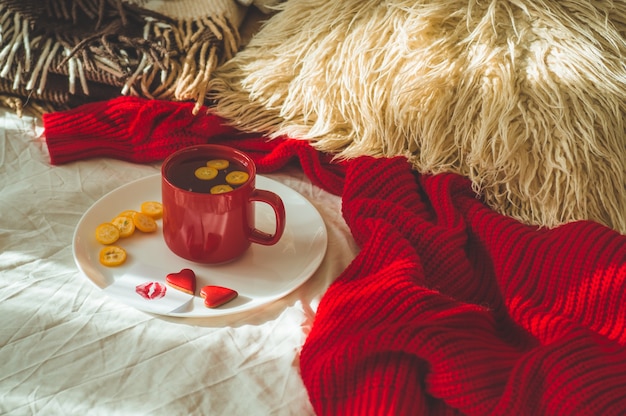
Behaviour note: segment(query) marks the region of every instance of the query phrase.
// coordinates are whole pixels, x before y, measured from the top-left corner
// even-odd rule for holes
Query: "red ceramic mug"
[[[270,191],[255,188],[256,166],[251,158],[239,150],[225,146],[208,144],[189,147],[174,152],[163,163],[161,168],[163,215],[163,234],[165,242],[171,251],[181,257],[191,261],[207,264],[217,264],[231,261],[243,255],[252,243],[264,245],[275,245],[283,235],[285,223],[285,210],[281,197]],[[269,203],[275,214],[276,226],[273,234],[261,231],[255,228],[255,202]],[[225,182],[225,176],[234,170],[237,181]],[[217,176],[211,179],[217,169]],[[200,173],[196,176],[197,168]]]

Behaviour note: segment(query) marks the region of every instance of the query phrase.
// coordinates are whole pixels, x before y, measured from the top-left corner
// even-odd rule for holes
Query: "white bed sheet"
[[[93,159],[57,166],[49,165],[41,119],[29,116],[18,117],[10,110],[0,109],[0,317],[0,414],[91,415],[307,415],[313,412],[299,374],[299,353],[323,292],[355,256],[358,250],[342,217],[340,198],[315,187],[298,168],[291,168],[267,176],[289,186],[302,194],[320,211],[328,230],[328,249],[320,268],[304,285],[283,299],[248,313],[217,318],[172,318],[146,314],[110,298],[80,273],[75,265],[72,252],[72,236],[82,214],[104,194],[130,181],[159,172],[160,164],[138,165],[111,159]]]

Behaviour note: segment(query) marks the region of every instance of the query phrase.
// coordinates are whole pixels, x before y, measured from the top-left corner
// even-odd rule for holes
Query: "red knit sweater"
[[[183,147],[209,142],[233,145],[247,152],[256,162],[259,173],[270,172],[281,168],[293,159],[299,160],[304,171],[316,185],[340,195],[343,184],[344,163],[333,163],[329,155],[314,152],[306,142],[290,139],[279,139],[270,141],[257,135],[245,135],[223,123],[222,119],[212,114],[192,115],[193,103],[182,103],[123,96],[107,101],[87,104],[68,111],[43,114],[46,141],[52,164],[58,165],[78,160],[100,157],[109,157],[139,163],[158,162],[176,150]]]
[[[185,105],[126,98],[43,117],[52,163],[63,163],[89,156],[111,156],[133,161],[157,161],[178,147],[205,141],[223,141],[252,153],[263,172],[278,169],[295,156],[315,183],[342,196],[344,217],[362,251],[325,294],[301,354],[302,377],[315,410],[319,415],[451,415],[626,415],[626,237],[593,222],[577,222],[549,230],[526,226],[490,210],[474,195],[467,180],[451,173],[432,176],[415,174],[404,158],[378,159],[363,157],[338,165],[300,140],[266,141],[259,137],[237,137],[214,116],[192,117]]]

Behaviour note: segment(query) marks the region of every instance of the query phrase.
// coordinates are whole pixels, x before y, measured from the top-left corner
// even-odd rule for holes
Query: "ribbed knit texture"
[[[626,415],[626,237],[593,222],[575,222],[552,229],[535,229],[492,211],[472,192],[470,181],[453,174],[430,176],[416,174],[404,158],[361,158],[335,164],[329,156],[317,152],[304,141],[240,135],[212,115],[191,116],[191,105],[125,97],[108,102],[88,105],[66,112],[49,114],[44,117],[45,134],[52,162],[58,164],[89,157],[113,157],[136,162],[158,161],[182,146],[208,142],[228,144],[250,153],[262,172],[273,172],[295,158],[315,184],[342,196],[344,218],[362,251],[323,295],[312,329],[301,351],[301,374],[314,408],[319,415],[609,415]]]
[[[122,96],[111,100],[82,105],[72,110],[43,114],[45,140],[49,151],[51,163],[57,165],[95,157],[109,157],[139,163],[157,162],[164,159],[173,152],[181,148],[198,144],[211,143],[231,145],[247,152],[254,159],[260,173],[278,170],[293,159],[299,160],[304,171],[316,185],[336,194],[342,194],[344,167],[342,163],[333,163],[329,155],[312,151],[309,144],[300,140],[278,138],[270,141],[262,136],[245,135],[226,125],[222,119],[203,110],[197,115],[192,114],[195,103],[182,103],[163,100],[152,100],[136,97]]]
[[[576,222],[553,229],[535,229],[498,214],[485,206],[473,193],[469,181],[457,175],[420,176],[412,172],[404,158],[382,159],[360,158],[348,165],[343,198],[343,214],[362,251],[324,295],[301,355],[301,374],[318,415],[597,415],[624,415],[626,411],[626,237],[593,222]]]

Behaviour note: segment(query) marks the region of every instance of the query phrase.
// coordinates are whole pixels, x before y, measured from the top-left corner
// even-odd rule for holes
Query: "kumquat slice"
[[[126,261],[127,255],[126,251],[122,248],[118,246],[114,245],[110,245],[102,248],[99,253],[99,260],[101,264],[105,266],[110,267],[118,266],[122,264]]]
[[[218,170],[222,170],[228,168],[229,164],[229,161],[225,159],[212,159],[214,160],[209,160],[206,165],[209,167],[212,167]]]
[[[232,191],[234,189],[230,186],[225,184],[221,184],[219,185],[213,186],[210,190],[211,195],[212,194],[220,194]]]
[[[97,241],[103,244],[112,244],[117,241],[120,237],[120,232],[118,228],[114,224],[110,223],[102,223],[96,227],[95,233],[95,237]]]
[[[112,224],[118,228],[120,238],[125,238],[130,236],[134,234],[136,227],[133,221],[132,217],[126,216],[118,216],[112,220]]]
[[[203,166],[201,167],[196,169],[194,173],[197,178],[201,180],[209,180],[213,179],[217,176],[218,172],[216,168],[208,166]]]
[[[241,171],[232,171],[226,175],[225,179],[228,184],[235,185],[240,185],[244,183],[249,179],[249,175],[247,172]]]
[[[153,232],[157,230],[157,224],[155,220],[151,217],[142,212],[138,212],[133,218],[134,225],[137,227],[135,228],[145,233]]]
[[[155,219],[160,219],[163,214],[163,207],[161,203],[156,201],[146,201],[141,204],[141,212]]]
[[[125,210],[118,214],[118,218],[120,216],[123,216],[128,217],[132,219],[132,218],[138,211],[128,209],[130,210]]]

